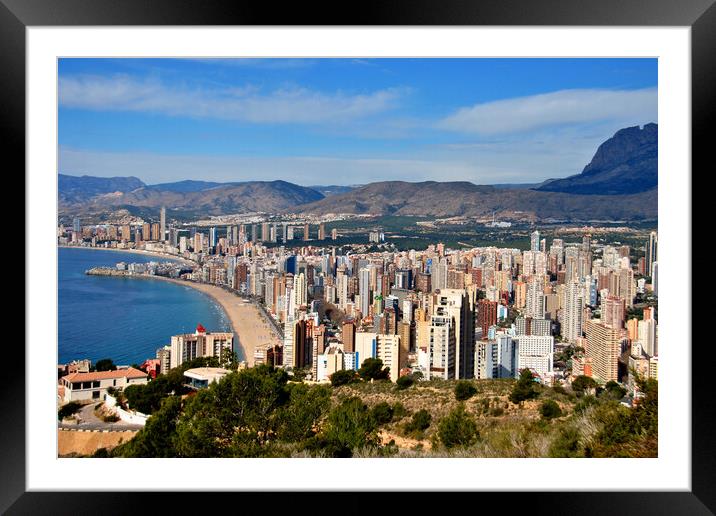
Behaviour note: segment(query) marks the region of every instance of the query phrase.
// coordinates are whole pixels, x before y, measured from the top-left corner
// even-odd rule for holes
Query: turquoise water
[[[171,335],[193,332],[199,322],[209,331],[231,331],[230,323],[224,311],[208,296],[190,287],[159,280],[93,276],[84,275],[85,270],[97,266],[113,266],[118,262],[144,262],[165,260],[126,252],[67,248],[58,248],[58,363],[65,363],[74,359],[90,358],[95,363],[98,359],[111,358],[117,364],[122,365],[142,362],[148,358],[154,358],[157,349],[170,343]],[[240,354],[237,340],[234,346]]]

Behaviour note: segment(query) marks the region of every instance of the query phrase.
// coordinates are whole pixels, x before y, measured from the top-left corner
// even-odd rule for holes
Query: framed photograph
[[[568,503],[576,512],[713,513],[714,446],[709,436],[713,413],[705,360],[693,360],[691,319],[692,171],[706,166],[706,136],[716,101],[716,9],[710,0],[671,4],[553,2],[377,8],[358,23],[287,11],[271,14],[230,5],[144,6],[103,2],[1,2],[3,81],[4,139],[26,177],[26,332],[21,374],[3,390],[2,412],[9,420],[3,442],[2,510],[10,513],[77,513],[77,495],[82,495],[82,512],[119,512],[125,491],[156,491],[185,500],[190,492],[284,492],[276,501],[315,491],[367,491],[462,491],[499,497],[512,490],[532,507]]]

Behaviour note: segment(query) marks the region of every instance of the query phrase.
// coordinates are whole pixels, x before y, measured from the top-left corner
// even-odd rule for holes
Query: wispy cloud
[[[632,90],[575,89],[494,101],[461,108],[437,123],[438,128],[455,131],[483,135],[518,133],[558,125],[591,123],[611,120],[625,125],[656,121],[657,111],[657,88]]]
[[[592,142],[556,149],[554,144],[499,144],[476,149],[456,149],[435,147],[392,155],[356,156],[225,156],[190,154],[164,154],[144,152],[109,152],[63,147],[59,148],[59,172],[74,175],[90,175],[104,177],[135,175],[150,184],[188,179],[215,181],[239,181],[280,179],[303,185],[320,184],[351,184],[390,180],[419,181],[427,180],[448,181],[468,181],[479,184],[538,182],[548,178],[563,177],[580,172],[591,156],[599,142]]]
[[[124,75],[110,76],[72,76],[59,78],[59,102],[62,107],[102,111],[125,111],[163,114],[170,116],[181,116],[243,121],[253,123],[285,123],[308,124],[327,122],[345,122],[385,112],[394,108],[404,91],[399,89],[386,89],[360,94],[351,94],[338,91],[330,94],[297,87],[280,89],[264,93],[251,86],[223,89],[211,89],[182,86],[169,86],[155,79],[140,80]]]

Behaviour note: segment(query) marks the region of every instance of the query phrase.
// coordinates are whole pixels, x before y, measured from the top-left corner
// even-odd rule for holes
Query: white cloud
[[[525,182],[530,180],[521,164],[513,168],[494,160],[475,161],[458,157],[443,156],[435,160],[428,156],[412,158],[408,157],[355,158],[309,156],[267,157],[184,155],[175,155],[133,152],[126,153],[91,151],[61,147],[59,154],[59,172],[72,175],[87,175],[103,177],[130,176],[138,177],[148,184],[177,181],[185,179],[227,182],[232,181],[273,180],[279,179],[303,185],[332,184],[360,184],[379,181],[395,180],[412,181],[469,181],[479,184],[507,182]]]
[[[623,126],[641,124],[657,120],[657,88],[646,89],[630,90],[579,89],[557,91],[544,94],[494,101],[461,108],[438,123],[439,128],[461,132],[483,135],[518,133],[551,126],[612,121]]]
[[[212,90],[166,85],[156,80],[137,80],[128,76],[101,77],[97,76],[74,76],[59,78],[59,102],[62,107],[104,111],[126,111],[162,114],[166,115],[233,120],[255,123],[292,123],[307,124],[327,122],[343,122],[381,113],[393,108],[402,93],[400,89],[386,89],[363,94],[347,94],[340,92],[329,94],[301,88],[282,89],[263,94],[251,86],[218,90]]]
[[[565,152],[564,145],[532,143],[495,144],[484,147],[455,149],[451,146],[429,147],[419,151],[390,156],[362,157],[302,156],[272,157],[161,154],[142,152],[107,152],[59,147],[59,172],[74,175],[88,175],[104,177],[133,175],[150,184],[190,179],[223,182],[279,179],[302,185],[331,184],[362,184],[371,182],[392,180],[413,181],[468,181],[479,184],[540,182],[548,178],[563,177],[580,172],[601,141],[574,142]]]

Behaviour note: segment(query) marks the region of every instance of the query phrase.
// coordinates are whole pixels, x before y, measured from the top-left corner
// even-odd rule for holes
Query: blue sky
[[[60,59],[59,65],[59,172],[74,175],[135,176],[150,184],[188,179],[219,181],[271,180],[281,179],[304,185],[333,184],[357,184],[385,180],[469,181],[479,184],[533,182],[580,173],[600,144],[620,128],[657,121],[657,59],[87,59]]]

